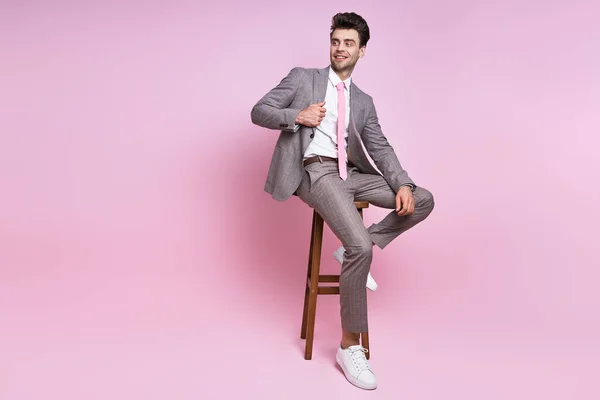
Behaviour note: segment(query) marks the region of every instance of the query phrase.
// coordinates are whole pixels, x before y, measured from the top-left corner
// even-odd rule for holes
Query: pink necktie
[[[345,86],[345,82],[341,82],[336,85],[337,91],[338,110],[337,131],[338,162],[340,176],[344,181],[347,177],[346,160],[345,131],[345,117],[346,111]]]

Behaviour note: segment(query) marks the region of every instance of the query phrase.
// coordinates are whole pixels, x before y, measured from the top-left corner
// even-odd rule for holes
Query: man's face
[[[354,29],[335,29],[331,37],[330,50],[331,65],[334,71],[339,72],[352,72],[359,58],[364,56],[366,46],[359,47],[359,37],[358,32]]]

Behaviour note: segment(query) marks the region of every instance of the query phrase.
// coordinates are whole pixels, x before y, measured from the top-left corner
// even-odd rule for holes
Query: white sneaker
[[[343,262],[343,258],[345,250],[346,249],[342,246],[333,252],[333,256],[341,265]],[[370,272],[368,274],[367,280],[366,287],[372,291],[376,290],[378,286],[376,282],[372,276]]]
[[[359,345],[353,345],[355,346],[350,346],[346,349],[338,348],[336,355],[336,360],[338,364],[342,369],[348,381],[359,388],[370,390],[376,389],[377,387],[376,379],[374,374],[371,370],[365,355],[368,350]]]

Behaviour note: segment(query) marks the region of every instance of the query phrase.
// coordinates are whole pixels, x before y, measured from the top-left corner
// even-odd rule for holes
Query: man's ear
[[[362,46],[359,50],[359,57],[364,57],[366,50],[366,46]]]

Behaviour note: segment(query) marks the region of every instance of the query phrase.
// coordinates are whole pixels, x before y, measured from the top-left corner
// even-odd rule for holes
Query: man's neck
[[[345,81],[349,78],[351,77],[353,70],[348,70],[338,71],[334,70],[334,71],[339,78],[343,81]],[[332,66],[331,68],[333,69]]]

